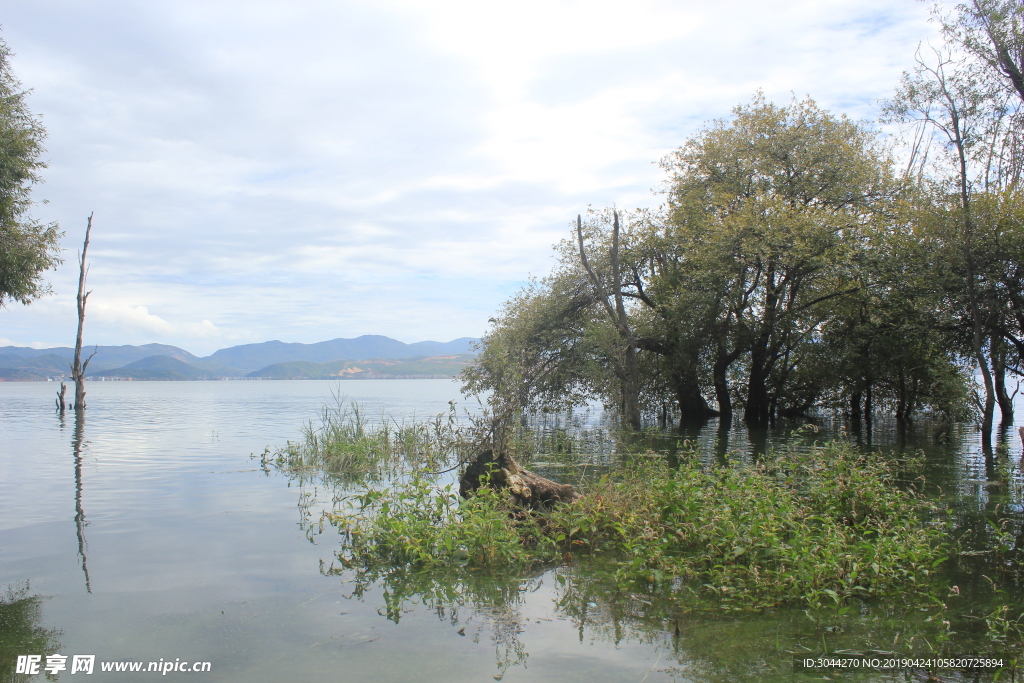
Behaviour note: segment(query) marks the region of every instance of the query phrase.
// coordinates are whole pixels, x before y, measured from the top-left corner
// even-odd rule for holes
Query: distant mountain
[[[316,363],[309,361],[291,361],[274,364],[248,374],[248,377],[272,379],[363,379],[404,377],[454,377],[471,362],[474,356],[470,353],[435,357],[417,357],[406,359],[339,360],[322,363]]]
[[[240,376],[242,373],[235,369],[197,360],[192,362],[187,362],[171,356],[161,355],[154,355],[139,360],[120,368],[90,371],[87,376],[118,377],[145,380],[206,380]]]
[[[11,354],[0,354],[0,377],[10,380],[42,380],[48,377],[69,374],[69,362],[56,354],[51,353],[33,357],[27,358]]]
[[[92,372],[88,375],[153,380],[182,380],[217,379],[213,374],[195,367],[174,357],[157,355],[145,358],[127,365],[121,368]]]
[[[476,339],[467,337],[444,343],[431,341],[408,344],[380,335],[366,335],[351,339],[336,339],[312,344],[290,343],[275,341],[243,345],[222,349],[204,359],[248,371],[260,369],[273,364],[292,361],[305,361],[320,363],[336,360],[392,359],[425,356],[459,355],[471,352],[471,345]]]
[[[238,377],[250,372],[252,376],[277,378],[419,376],[454,376],[468,361],[458,358],[471,352],[475,338],[462,338],[447,342],[426,341],[408,344],[379,335],[367,335],[352,339],[337,339],[312,344],[288,343],[277,341],[243,345],[222,349],[207,357],[200,358],[178,347],[160,344],[83,347],[84,358],[97,351],[88,368],[88,375],[137,379],[209,379]],[[75,349],[68,347],[41,349],[7,346],[0,348],[0,381],[38,380],[68,376]],[[271,369],[271,365],[307,363]],[[393,362],[402,359],[410,361],[397,365]],[[361,361],[356,370],[351,361]]]
[[[83,346],[83,360],[96,351],[95,355],[89,365],[90,374],[95,371],[118,368],[154,355],[169,356],[187,362],[191,362],[201,360],[196,356],[175,346],[154,343],[137,346],[128,345],[116,346]],[[12,357],[23,359],[37,359],[44,356],[54,356],[62,360],[63,366],[48,375],[69,373],[69,366],[74,357],[74,347],[61,347],[41,349],[22,347],[5,346],[0,348],[0,368],[13,367],[20,367]]]

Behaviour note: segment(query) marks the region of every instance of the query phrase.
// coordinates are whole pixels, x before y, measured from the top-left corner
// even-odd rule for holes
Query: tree
[[[87,300],[92,291],[85,291],[86,280],[88,272],[87,255],[91,232],[93,214],[90,214],[87,220],[87,227],[82,250],[79,255],[80,274],[78,287],[77,300],[78,323],[74,359],[71,365],[72,377],[75,384],[75,406],[76,414],[80,414],[86,408],[85,397],[85,374],[88,365],[96,351],[82,362],[82,349],[84,325]]]
[[[887,119],[918,126],[912,158],[921,160],[918,176],[928,191],[919,221],[931,239],[941,245],[939,255],[960,280],[950,295],[962,302],[970,332],[970,354],[981,374],[985,393],[981,407],[983,445],[990,447],[995,406],[1002,379],[993,375],[1005,372],[1000,341],[993,344],[1006,303],[993,285],[991,273],[995,265],[990,247],[998,221],[985,220],[982,198],[1016,194],[1021,169],[1020,103],[1008,96],[1004,82],[992,77],[991,64],[963,58],[953,51],[953,45],[932,50],[928,57],[918,51],[914,72],[905,73],[896,94],[883,108]],[[947,35],[957,35],[958,29],[946,24]],[[963,38],[970,47],[973,39]]]
[[[938,14],[946,36],[953,42],[960,45],[983,62],[1005,83],[1005,87],[1015,92],[1020,99],[1024,101],[1024,7],[1019,0],[969,0],[957,6],[956,17]]]
[[[682,240],[691,245],[689,257],[728,276],[718,325],[707,328],[716,335],[716,383],[724,382],[726,367],[743,355],[747,374],[745,420],[753,426],[766,426],[773,415],[795,407],[785,405],[787,384],[794,375],[800,346],[813,340],[837,299],[855,293],[860,288],[853,268],[869,225],[885,218],[885,208],[897,189],[889,158],[868,130],[842,117],[831,116],[808,98],[783,108],[766,102],[759,94],[749,106],[735,108],[732,122],[718,121],[662,162],[671,175],[668,189],[670,222]]]
[[[41,181],[39,173],[47,165],[41,160],[45,132],[38,117],[31,114],[25,101],[27,93],[13,74],[10,64],[11,50],[0,39],[0,306],[12,301],[27,304],[50,291],[41,274],[60,263],[58,242],[62,234],[56,223],[43,225],[30,216],[32,186]]]
[[[609,273],[605,276],[599,275],[588,259],[584,237],[581,216],[577,217],[576,231],[580,262],[586,271],[596,299],[601,305],[609,321],[619,337],[619,353],[615,353],[613,366],[621,387],[620,404],[623,418],[630,428],[638,430],[641,426],[640,397],[640,376],[636,351],[636,339],[624,302],[624,286],[620,248],[620,226],[618,212],[613,210],[612,240],[609,252]]]

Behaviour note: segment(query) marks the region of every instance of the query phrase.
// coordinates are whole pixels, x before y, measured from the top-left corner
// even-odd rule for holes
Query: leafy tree
[[[1019,0],[969,0],[957,6],[956,14],[952,16],[939,15],[945,35],[953,42],[961,46],[988,66],[997,77],[1004,81],[1006,89],[1014,91],[1020,99],[1024,101],[1024,7]]]
[[[884,210],[897,188],[889,159],[868,130],[842,117],[833,117],[807,98],[783,108],[767,102],[758,94],[749,106],[735,108],[732,122],[718,121],[662,162],[670,174],[668,219],[684,242],[692,244],[693,258],[704,265],[713,264],[729,277],[718,327],[718,359],[745,357],[747,381],[745,419],[751,425],[766,426],[774,412],[785,412],[786,386],[796,367],[800,346],[813,340],[837,299],[855,293],[860,288],[853,270],[869,224],[886,219]]]
[[[1016,194],[1021,169],[1022,151],[1020,134],[1021,102],[993,72],[993,64],[958,52],[956,43],[935,49],[927,57],[919,51],[914,70],[905,74],[894,98],[884,104],[885,117],[917,127],[911,160],[918,165],[917,175],[928,199],[917,222],[941,248],[936,252],[949,271],[959,278],[946,293],[967,314],[964,322],[970,331],[970,356],[981,373],[984,390],[981,421],[983,444],[990,445],[997,394],[1005,394],[1002,340],[993,343],[994,336],[1002,334],[1000,324],[1008,301],[994,285],[993,272],[1004,268],[990,248],[999,222],[986,219],[983,207],[999,196]],[[956,26],[945,21],[946,34],[970,49],[980,50],[977,25]],[[976,2],[974,11],[962,6],[963,17],[979,12],[982,6],[994,6],[999,3]],[[1009,409],[1008,399],[999,402]]]
[[[56,223],[44,225],[30,217],[32,185],[41,181],[39,173],[47,165],[41,160],[45,132],[39,119],[28,110],[25,91],[12,72],[10,64],[11,50],[0,39],[0,305],[15,301],[26,304],[49,292],[49,286],[42,281],[42,273],[60,263],[58,242],[61,234]]]
[[[595,301],[599,303],[608,321],[616,332],[618,339],[610,367],[616,375],[618,380],[621,413],[627,425],[635,430],[641,427],[640,390],[640,373],[637,356],[637,339],[626,308],[625,275],[620,250],[620,225],[618,212],[613,210],[611,240],[608,251],[608,267],[605,273],[599,273],[588,258],[581,217],[577,217],[576,231],[579,261],[586,273]]]
[[[588,330],[593,321],[593,293],[584,275],[563,269],[539,281],[533,281],[509,300],[491,320],[491,328],[481,340],[479,354],[472,365],[462,373],[463,392],[479,394],[490,392],[489,403],[497,430],[506,428],[520,412],[533,408],[565,408],[580,404],[595,392],[595,384],[589,370],[594,358],[603,355]],[[499,432],[492,437],[499,442],[508,435]]]

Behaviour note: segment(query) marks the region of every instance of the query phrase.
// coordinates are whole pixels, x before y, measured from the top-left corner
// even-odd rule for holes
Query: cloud
[[[220,337],[222,333],[213,323],[205,319],[198,322],[172,323],[154,314],[150,313],[146,305],[133,305],[122,302],[105,300],[89,300],[87,308],[87,320],[92,324],[116,329],[137,337],[140,333],[153,335],[158,338],[180,337],[192,340]]]
[[[85,216],[95,210],[90,279],[95,308],[87,322],[87,337],[106,343],[165,342],[207,354],[219,344],[279,338],[302,342],[374,332],[412,341],[480,335],[489,316],[530,274],[544,274],[552,265],[551,245],[568,234],[568,221],[591,205],[652,206],[662,176],[656,162],[711,119],[725,117],[760,88],[775,102],[810,93],[822,106],[863,118],[874,116],[876,100],[890,93],[919,42],[935,35],[924,5],[876,0],[705,3],[692,1],[531,0],[483,3],[463,0],[246,1],[153,0],[145,3],[14,0],[5,6],[3,37],[17,55],[12,64],[49,132],[45,184],[35,190],[37,218],[60,221],[66,232],[67,264],[51,275],[56,297],[0,313],[6,337],[63,342],[74,329],[75,251],[81,242]]]

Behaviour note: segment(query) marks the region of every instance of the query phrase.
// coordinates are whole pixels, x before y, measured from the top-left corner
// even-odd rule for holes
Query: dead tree
[[[82,363],[81,355],[86,305],[90,292],[86,292],[85,287],[88,270],[86,259],[90,238],[93,215],[91,212],[88,218],[83,248],[79,256],[80,273],[77,298],[78,325],[74,358],[71,368],[72,378],[75,384],[75,400],[74,407],[76,411],[85,409],[85,373],[88,365],[92,358],[96,354],[96,350]]]
[[[520,507],[537,510],[548,509],[558,503],[571,503],[582,497],[569,485],[556,483],[521,467],[517,461],[506,453],[500,453],[496,457],[491,449],[481,452],[469,463],[460,479],[460,495],[466,499],[478,488],[485,485],[501,490],[507,490],[513,502]]]

